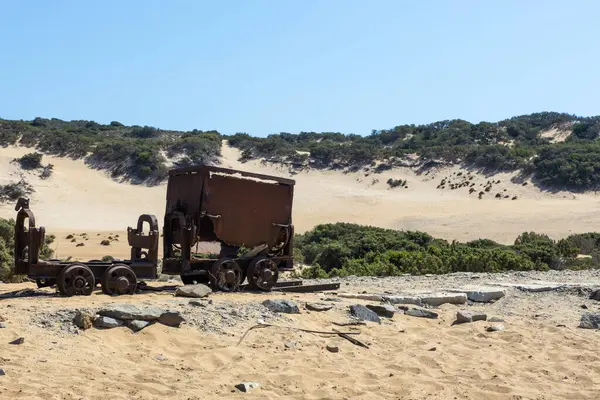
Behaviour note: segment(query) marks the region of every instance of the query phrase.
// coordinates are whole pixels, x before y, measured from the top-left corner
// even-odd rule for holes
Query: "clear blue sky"
[[[64,120],[85,119],[105,123],[116,120],[126,124],[150,125],[165,129],[216,129],[224,133],[247,132],[258,137],[277,132],[322,131],[367,134],[373,129],[384,129],[407,123],[426,123],[445,119],[462,118],[472,122],[491,121],[538,111],[556,111],[587,115],[600,115],[600,52],[600,1],[506,0],[497,1],[319,0],[124,1],[0,0],[0,117],[7,119],[59,118]]]

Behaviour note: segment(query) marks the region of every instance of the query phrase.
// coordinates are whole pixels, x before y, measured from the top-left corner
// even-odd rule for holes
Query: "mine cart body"
[[[292,222],[292,211],[294,180],[211,166],[200,166],[170,170],[167,188],[165,216],[163,231],[163,246],[164,256],[162,272],[166,274],[179,274],[185,283],[200,282],[210,282],[220,290],[235,290],[248,276],[248,284],[252,287],[268,290],[273,286],[280,271],[293,269],[292,249],[294,229]],[[200,242],[217,242],[222,246],[218,258],[206,258],[192,251]]]

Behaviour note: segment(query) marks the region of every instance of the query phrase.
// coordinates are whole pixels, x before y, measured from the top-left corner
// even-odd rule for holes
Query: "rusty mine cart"
[[[168,177],[163,233],[163,249],[162,274],[179,275],[184,284],[209,283],[214,290],[238,291],[246,278],[248,289],[269,291],[276,285],[280,271],[293,270],[293,240],[292,209],[294,180],[211,166],[196,166],[171,170]],[[15,230],[15,273],[36,280],[39,287],[56,285],[60,293],[67,296],[90,295],[99,282],[104,293],[109,295],[132,294],[136,291],[139,279],[156,279],[158,275],[158,262],[159,228],[155,215],[141,214],[135,228],[128,227],[128,242],[131,247],[130,260],[70,262],[53,259],[39,260],[39,252],[44,242],[45,227],[36,228],[34,214],[29,208],[29,200],[20,198],[16,206],[17,216]],[[200,242],[220,243],[220,253],[214,258],[197,252]],[[144,233],[145,222],[149,229]]]

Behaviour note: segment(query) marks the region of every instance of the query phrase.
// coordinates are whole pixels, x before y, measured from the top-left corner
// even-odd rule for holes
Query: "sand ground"
[[[358,347],[340,338],[279,328],[253,329],[238,346],[243,333],[258,321],[240,318],[221,333],[206,332],[201,327],[184,325],[174,329],[156,323],[136,334],[124,327],[107,330],[91,329],[74,333],[35,323],[37,316],[67,309],[98,308],[113,302],[143,304],[189,310],[188,300],[163,292],[113,298],[95,292],[91,297],[56,297],[50,289],[44,289],[48,295],[44,297],[3,299],[0,313],[7,327],[0,330],[0,366],[7,374],[0,377],[0,399],[205,399],[228,398],[319,399],[596,399],[600,389],[600,357],[597,352],[599,332],[576,328],[583,303],[592,311],[600,311],[600,304],[573,293],[520,293],[515,289],[509,289],[506,296],[493,304],[465,306],[443,305],[433,310],[441,316],[436,320],[397,315],[390,319],[353,328],[361,333],[355,337],[368,345],[369,349]],[[331,323],[348,321],[348,305],[370,303],[362,300],[343,299],[327,312],[309,312],[302,306],[308,301],[322,301],[335,293],[287,294],[211,294],[214,308],[194,308],[191,312],[203,313],[205,318],[221,320],[234,311],[220,305],[230,301],[235,304],[260,303],[266,298],[288,298],[300,306],[301,314],[286,314],[286,320],[278,325],[325,331],[343,329]],[[362,289],[400,293],[417,289],[434,290],[473,282],[472,277],[447,277],[343,279],[341,291],[355,292]],[[485,332],[488,321],[452,326],[457,311],[466,307],[504,318],[504,332]],[[241,394],[234,386],[243,380],[261,383],[260,389]],[[575,280],[600,285],[600,275],[583,271]],[[479,281],[499,278],[506,282],[524,280],[514,275],[485,275]],[[28,284],[0,285],[0,294],[32,286]],[[26,338],[22,345],[7,344],[18,337]],[[339,347],[339,353],[328,352],[327,345]]]

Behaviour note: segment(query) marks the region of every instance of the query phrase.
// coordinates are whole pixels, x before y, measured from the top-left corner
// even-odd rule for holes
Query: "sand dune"
[[[222,166],[295,178],[296,182],[293,216],[298,232],[303,232],[321,223],[334,222],[352,222],[389,228],[419,230],[450,240],[456,239],[463,241],[486,237],[504,243],[511,243],[519,233],[532,230],[546,233],[557,239],[575,232],[594,231],[598,229],[595,217],[600,213],[600,202],[595,194],[574,195],[568,192],[552,193],[542,192],[531,185],[524,186],[510,182],[513,174],[505,173],[487,177],[474,173],[469,175],[476,191],[469,195],[469,187],[436,189],[443,179],[457,184],[466,180],[467,172],[457,167],[445,168],[419,176],[407,168],[398,168],[378,174],[362,171],[351,173],[335,171],[292,171],[286,166],[270,164],[256,160],[244,163],[238,161],[240,152],[224,144]],[[118,183],[110,178],[106,173],[88,168],[79,160],[44,156],[43,163],[53,163],[55,172],[51,178],[42,180],[33,173],[23,171],[9,161],[32,150],[21,147],[0,148],[0,184],[17,180],[23,175],[37,190],[31,197],[31,206],[36,215],[38,223],[46,227],[47,231],[63,238],[70,233],[88,233],[91,239],[81,248],[66,240],[59,241],[57,248],[61,256],[96,257],[109,253],[122,252],[127,255],[126,240],[115,243],[109,248],[99,247],[94,235],[107,236],[111,233],[120,234],[124,240],[127,226],[134,226],[140,213],[154,213],[161,222],[164,214],[165,184],[154,187]],[[14,204],[0,204],[0,217],[9,218],[14,216]],[[391,190],[386,182],[389,178],[406,179],[408,188],[400,187]],[[497,183],[481,199],[477,196],[489,180]],[[499,193],[502,199],[494,198]]]

